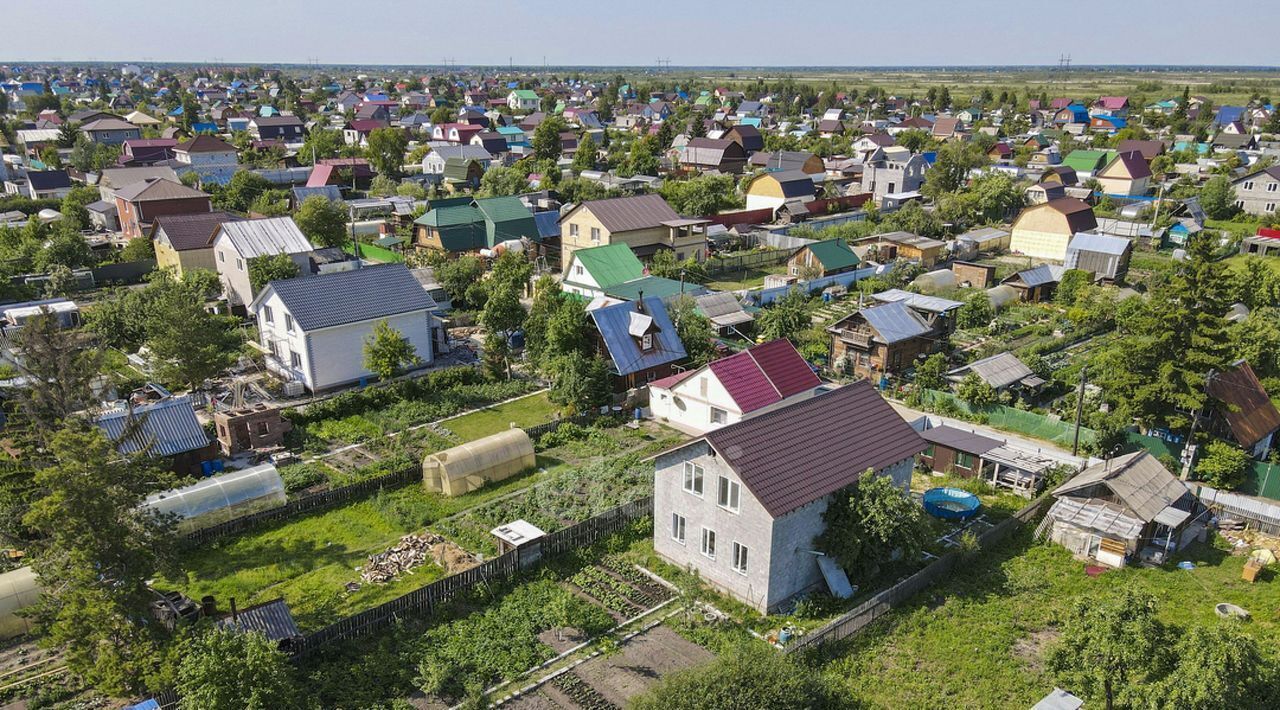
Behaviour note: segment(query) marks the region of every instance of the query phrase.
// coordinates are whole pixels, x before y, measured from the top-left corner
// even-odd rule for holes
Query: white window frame
[[[653,337],[651,333],[646,333],[642,336],[641,343],[642,350],[648,351],[652,349],[653,345]]]
[[[741,484],[724,476],[718,476],[717,497],[717,505],[723,509],[735,513],[740,512],[741,490]]]
[[[288,333],[295,333],[295,325],[293,317],[288,313],[284,313],[285,324],[285,328]]]
[[[570,223],[569,228],[569,232],[570,236],[575,237],[579,236],[579,225],[575,223]]]
[[[683,516],[673,512],[672,516],[671,539],[681,545],[686,545],[687,520]]]
[[[272,307],[264,305],[262,310],[265,323],[272,324],[274,323]]]
[[[235,262],[237,270],[244,271],[244,267],[243,260],[238,257]]]
[[[705,471],[702,466],[686,461],[684,465],[682,490],[700,498],[703,497],[705,480]]]
[[[716,559],[716,532],[709,528],[701,527],[701,544],[700,551],[702,555],[712,560]]]
[[[1242,187],[1244,191],[1252,191],[1255,185],[1254,181],[1250,180],[1245,182]]]
[[[290,349],[290,367],[297,369],[301,369],[303,364],[302,363],[302,359],[299,353]]]
[[[600,228],[596,227],[590,227],[590,238],[593,243],[597,243],[601,241],[601,232]]]
[[[1275,192],[1280,190],[1280,183],[1273,182],[1268,184],[1266,188],[1267,192]]]
[[[734,540],[732,547],[732,551],[731,568],[736,572],[742,575],[747,575],[749,567],[749,548]]]
[[[727,424],[727,411],[714,406],[709,406],[709,422],[713,424]]]
[[[1276,203],[1267,203],[1265,206],[1265,212],[1270,213],[1274,213],[1276,209]]]

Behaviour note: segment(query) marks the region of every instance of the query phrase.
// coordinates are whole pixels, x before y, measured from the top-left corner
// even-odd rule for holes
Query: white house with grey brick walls
[[[855,483],[868,471],[889,476],[904,489],[908,488],[915,455],[927,445],[867,381],[862,381],[709,432],[655,459],[654,548],[661,557],[683,568],[696,570],[707,583],[766,614],[823,583],[813,539],[824,530],[822,516],[833,494]]]

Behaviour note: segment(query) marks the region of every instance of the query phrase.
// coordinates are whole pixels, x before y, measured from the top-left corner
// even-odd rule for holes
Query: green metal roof
[[[535,100],[539,98],[535,91],[526,89],[522,90],[516,90],[512,92],[519,98],[525,100]]]
[[[438,231],[443,246],[450,251],[471,251],[483,248],[490,248],[503,241],[524,237],[540,242],[540,235],[532,214],[516,197],[498,197],[493,198],[451,200],[424,213],[414,223],[434,228]]]
[[[575,250],[572,255],[592,276],[598,285],[603,289],[628,281],[643,277],[644,267],[626,243],[619,243],[597,247]]]
[[[836,238],[807,245],[808,249],[822,265],[824,271],[830,271],[858,265],[861,261],[842,238]]]
[[[1075,150],[1063,158],[1062,164],[1072,168],[1078,172],[1095,172],[1099,170],[1112,160],[1115,154],[1111,151],[1101,150]]]
[[[655,298],[664,299],[683,294],[691,296],[700,295],[706,293],[706,289],[698,284],[686,281],[682,286],[681,281],[655,276],[648,276],[613,285],[603,289],[607,296],[629,301],[639,300],[641,292],[645,298]]]

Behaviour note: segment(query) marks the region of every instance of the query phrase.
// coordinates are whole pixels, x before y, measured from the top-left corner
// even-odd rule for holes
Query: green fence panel
[[[400,263],[404,261],[403,255],[375,245],[361,243],[359,249],[359,255],[361,258],[384,263]],[[343,250],[351,254],[355,254],[355,248],[349,244],[343,246]]]
[[[947,398],[961,411],[969,415],[982,415],[986,417],[986,423],[991,427],[1052,442],[1069,449],[1074,442],[1075,431],[1073,423],[1052,419],[1043,415],[1002,405],[979,408],[973,407],[953,394],[937,391],[929,391],[927,397],[931,403]],[[1096,439],[1096,433],[1089,428],[1080,427],[1080,441],[1081,445],[1092,444]]]

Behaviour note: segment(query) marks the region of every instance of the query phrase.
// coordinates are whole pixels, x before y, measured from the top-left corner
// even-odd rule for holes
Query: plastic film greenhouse
[[[29,567],[22,567],[0,575],[0,639],[7,639],[27,633],[31,628],[31,621],[16,614],[18,611],[34,604],[38,599],[40,592],[36,573]]]
[[[144,506],[158,513],[176,515],[178,532],[187,532],[219,523],[237,517],[282,505],[286,502],[285,488],[280,475],[273,465],[266,464],[208,478],[188,486],[150,495]]]
[[[424,484],[428,490],[442,493],[448,496],[460,495],[477,489],[489,482],[499,481],[531,468],[536,464],[536,458],[532,443],[526,432],[518,428],[511,429],[443,451],[428,455],[423,462]]]

